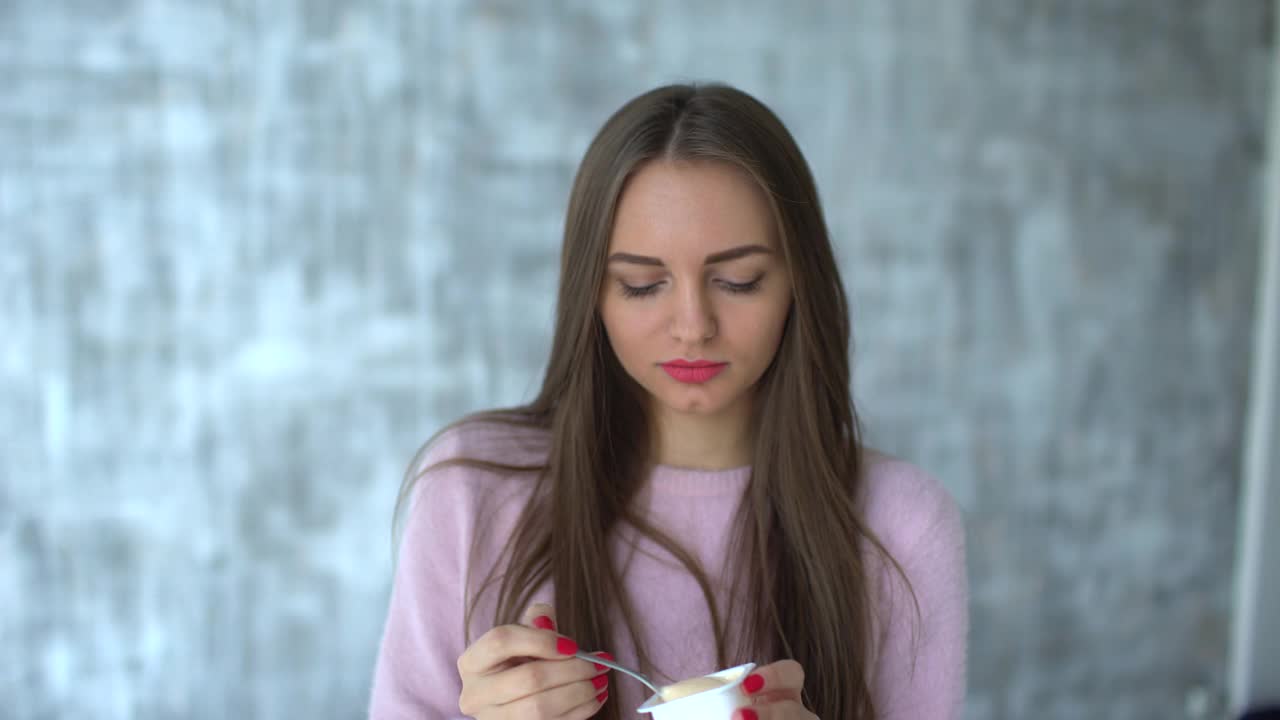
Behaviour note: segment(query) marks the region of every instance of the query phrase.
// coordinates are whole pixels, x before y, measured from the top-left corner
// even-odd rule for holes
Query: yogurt
[[[704,676],[684,680],[661,688],[659,694],[664,702],[669,702],[687,697],[694,694],[722,687],[730,682],[729,680],[708,676]]]
[[[636,710],[640,713],[649,713],[651,720],[701,720],[730,717],[735,709],[749,705],[752,700],[741,689],[742,680],[755,668],[754,662],[702,676],[688,679],[662,687]]]

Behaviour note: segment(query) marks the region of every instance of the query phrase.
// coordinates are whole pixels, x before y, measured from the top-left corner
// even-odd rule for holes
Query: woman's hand
[[[606,668],[572,657],[578,650],[576,642],[556,634],[552,608],[536,603],[526,611],[521,624],[495,627],[474,642],[459,658],[457,664],[463,687],[459,702],[461,713],[479,720],[497,720],[516,717],[528,720],[579,720],[594,716],[608,696]]]
[[[802,700],[802,692],[804,681],[804,671],[801,665],[793,660],[783,660],[756,669],[743,680],[742,688],[753,700],[752,707],[736,710],[733,720],[817,720],[816,716],[804,707]]]

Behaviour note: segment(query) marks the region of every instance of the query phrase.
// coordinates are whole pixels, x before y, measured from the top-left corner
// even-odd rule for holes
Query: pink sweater
[[[431,472],[419,481],[407,512],[385,627],[373,681],[369,716],[375,720],[430,720],[461,717],[458,704],[462,684],[455,663],[465,648],[463,620],[467,601],[497,559],[529,495],[530,476],[504,476],[463,466]],[[880,717],[893,720],[946,720],[960,717],[964,698],[968,615],[963,523],[956,503],[934,479],[907,462],[868,450],[864,505],[868,525],[906,572],[921,608],[921,625],[896,575],[880,572],[876,590],[880,648],[870,681]],[[667,552],[644,540],[635,553],[622,541],[613,550],[637,614],[638,629],[659,671],[657,679],[670,682],[718,670],[708,612],[698,585]],[[707,472],[658,465],[640,499],[652,520],[695,555],[711,576],[722,610],[728,604],[720,571],[734,509],[750,477],[749,467]],[[535,432],[474,426],[442,435],[424,459],[422,467],[448,457],[476,457],[516,463],[537,462],[546,458],[546,436]],[[626,677],[611,677],[609,701],[634,709],[645,700],[644,686]],[[472,642],[491,627],[495,602],[489,591],[472,622]],[[636,665],[635,648],[622,644],[607,649],[622,663]],[[479,554],[468,580],[467,565],[472,542],[479,539]],[[553,588],[543,587],[534,600],[554,604]]]

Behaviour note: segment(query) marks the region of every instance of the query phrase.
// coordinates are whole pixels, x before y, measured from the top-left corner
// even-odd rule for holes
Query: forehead
[[[727,163],[707,161],[687,162],[661,160],[646,164],[629,179],[618,202],[609,251],[629,251],[650,254],[679,254],[686,251],[699,257],[717,250],[747,244],[759,244],[777,249],[773,216],[768,198],[753,178],[744,171]]]

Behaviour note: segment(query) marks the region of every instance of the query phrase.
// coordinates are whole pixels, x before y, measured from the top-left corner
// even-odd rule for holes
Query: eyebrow
[[[773,254],[773,250],[761,245],[745,245],[708,255],[704,261],[705,266],[728,261],[755,254]],[[608,263],[621,262],[641,265],[663,267],[664,263],[658,258],[625,253],[614,253],[608,257]]]

